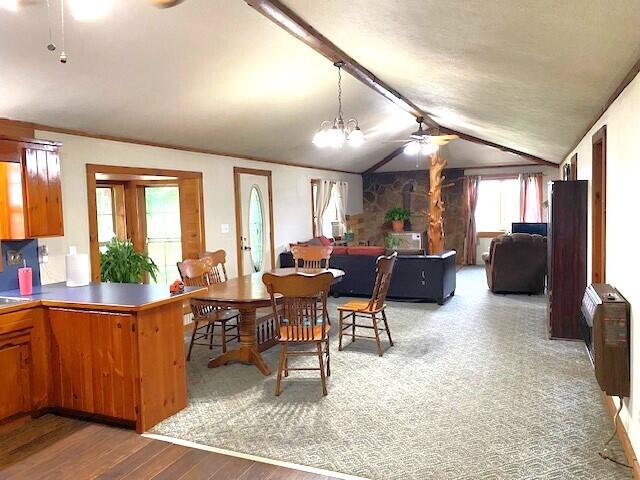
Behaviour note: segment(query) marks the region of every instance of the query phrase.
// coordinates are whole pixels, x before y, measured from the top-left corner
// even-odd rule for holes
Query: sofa
[[[544,293],[547,264],[547,249],[546,238],[540,235],[520,233],[514,233],[494,238],[491,243],[489,252],[483,254],[488,286],[491,291],[497,293],[516,293],[539,294]]]
[[[456,286],[456,251],[451,250],[435,255],[398,255],[390,287],[388,293],[388,298],[435,302],[442,305],[446,299],[454,295]],[[331,293],[337,297],[341,295],[350,296],[371,296],[374,286],[376,261],[379,255],[384,254],[384,249],[380,247],[364,247],[335,247],[330,259],[330,267],[345,270],[345,275],[341,281],[332,286]],[[294,267],[292,252],[282,252],[279,257],[280,267]]]

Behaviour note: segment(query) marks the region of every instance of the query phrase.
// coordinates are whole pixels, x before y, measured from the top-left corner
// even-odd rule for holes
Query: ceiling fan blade
[[[413,139],[398,139],[396,140],[392,140],[384,141],[381,143],[407,143],[415,140]]]
[[[183,2],[185,0],[148,0],[151,4],[159,8],[168,8],[173,7]]]

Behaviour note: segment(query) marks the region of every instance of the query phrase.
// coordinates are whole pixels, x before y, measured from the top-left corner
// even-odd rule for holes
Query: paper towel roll
[[[84,286],[90,284],[90,266],[88,254],[78,254],[76,247],[70,247],[69,252],[66,256],[66,286],[71,287]]]

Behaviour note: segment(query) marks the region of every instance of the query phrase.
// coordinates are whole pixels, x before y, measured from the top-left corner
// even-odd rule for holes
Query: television
[[[527,222],[512,222],[512,233],[521,233],[536,234],[541,235],[545,237],[547,236],[547,223],[543,222],[539,223]]]

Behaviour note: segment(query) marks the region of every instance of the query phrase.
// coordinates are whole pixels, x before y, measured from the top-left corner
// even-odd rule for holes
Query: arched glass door
[[[264,211],[261,194],[257,185],[251,187],[249,198],[249,243],[251,250],[251,261],[254,272],[262,271],[264,259]]]

